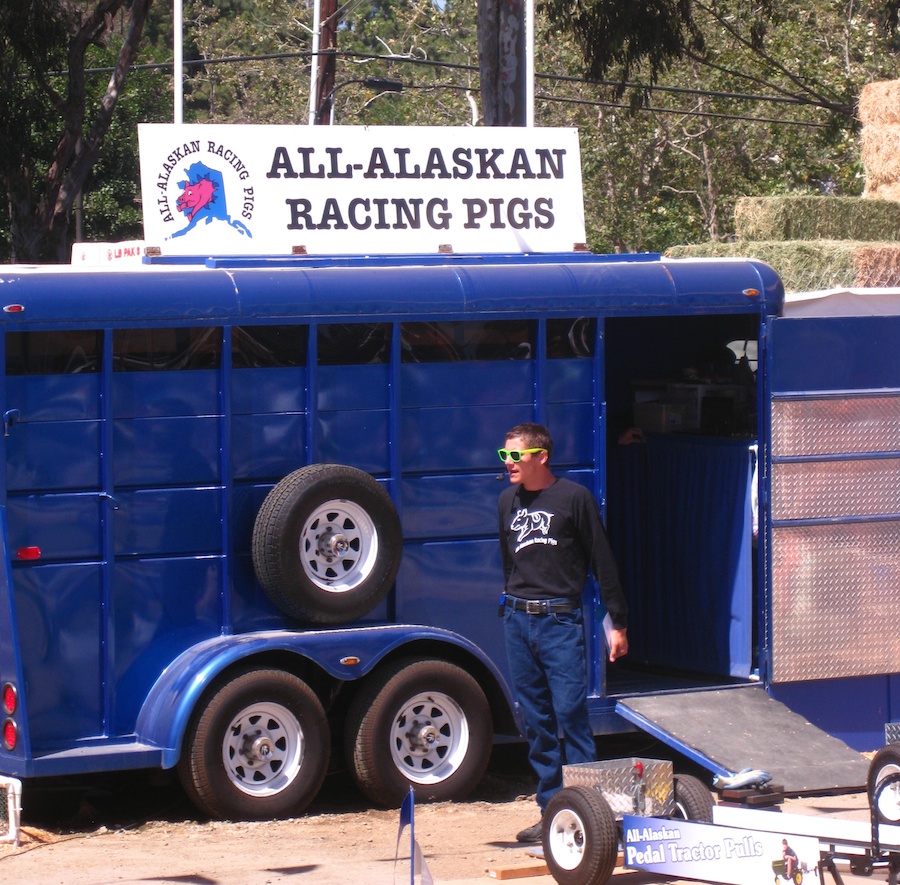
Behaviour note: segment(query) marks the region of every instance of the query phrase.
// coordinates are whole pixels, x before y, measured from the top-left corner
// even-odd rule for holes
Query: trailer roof
[[[232,258],[220,257],[101,268],[45,267],[9,267],[0,269],[0,316],[7,325],[91,325],[121,321],[165,323],[276,321],[303,318],[319,322],[375,319],[463,319],[554,314],[578,316],[601,312],[620,315],[728,312],[778,314],[784,291],[776,272],[762,262],[740,259],[665,259],[657,255],[599,256],[584,252],[546,255],[424,256]]]

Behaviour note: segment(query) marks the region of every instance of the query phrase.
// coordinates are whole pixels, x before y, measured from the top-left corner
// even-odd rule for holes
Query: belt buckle
[[[547,603],[543,600],[526,600],[526,604],[525,609],[526,613],[533,615],[542,615],[547,613]]]

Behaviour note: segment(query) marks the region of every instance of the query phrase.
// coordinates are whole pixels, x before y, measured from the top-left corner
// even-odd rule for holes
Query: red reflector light
[[[3,743],[8,750],[12,750],[15,749],[17,742],[17,728],[13,720],[9,719],[6,719],[3,724]]]
[[[11,304],[3,307],[3,311],[7,313],[16,313],[24,311],[24,306],[20,304]]]
[[[17,707],[17,692],[14,686],[10,683],[6,683],[3,687],[2,694],[2,702],[4,711],[9,715],[15,714]]]
[[[17,549],[17,558],[20,560],[39,560],[42,554],[40,548],[36,546],[28,546]]]
[[[639,761],[636,761],[633,767],[633,770],[636,776],[640,779],[643,775],[643,763]]]

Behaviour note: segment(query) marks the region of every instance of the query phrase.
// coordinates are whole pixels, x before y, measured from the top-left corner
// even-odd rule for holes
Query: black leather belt
[[[546,600],[538,600],[524,599],[507,596],[506,605],[514,610],[521,611],[534,615],[546,615],[552,613],[571,613],[581,608],[580,603],[574,601],[570,602],[553,602]]]

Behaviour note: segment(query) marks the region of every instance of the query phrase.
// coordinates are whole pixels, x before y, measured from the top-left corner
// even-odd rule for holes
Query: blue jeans
[[[562,787],[562,765],[595,761],[595,745],[588,714],[585,645],[582,611],[533,615],[507,606],[504,611],[505,636],[514,692],[524,721],[529,750],[529,760],[538,778],[536,799],[543,813],[550,797]],[[564,748],[560,741],[560,732],[564,740]]]

